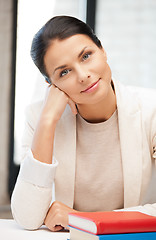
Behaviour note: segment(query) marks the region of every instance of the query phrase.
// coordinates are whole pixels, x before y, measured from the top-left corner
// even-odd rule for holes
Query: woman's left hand
[[[47,227],[52,231],[59,231],[63,229],[64,228],[68,229],[68,213],[71,212],[75,212],[77,211],[73,209],[62,203],[58,201],[55,201],[50,207],[44,222]]]

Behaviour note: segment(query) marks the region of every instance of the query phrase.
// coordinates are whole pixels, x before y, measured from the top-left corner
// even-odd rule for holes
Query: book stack
[[[156,240],[156,217],[152,216],[142,213],[134,211],[108,211],[106,212],[79,212],[69,213],[70,240]]]

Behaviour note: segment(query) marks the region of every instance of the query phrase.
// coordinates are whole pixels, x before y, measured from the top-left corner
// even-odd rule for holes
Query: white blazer
[[[124,208],[130,208],[136,206],[140,206],[135,210],[143,209],[140,210],[156,216],[156,171],[155,167],[156,157],[156,90],[142,89],[135,87],[126,87],[113,79],[117,101],[118,114],[119,132],[120,140],[124,182]],[[56,173],[53,180],[55,183],[55,199],[62,202],[73,208],[74,194],[75,168],[76,154],[76,118],[72,113],[68,105],[57,125],[55,134],[54,149],[54,156],[58,163]],[[29,110],[28,116],[29,120],[28,126],[25,133],[23,141],[24,149],[24,158],[26,158],[26,149],[30,148],[33,134],[41,108],[41,103],[36,103]],[[19,207],[20,195],[18,190],[24,188],[18,185],[21,185],[17,181],[12,200],[12,210],[14,215],[18,222],[23,221],[16,217],[14,213],[19,213],[23,211]],[[43,221],[45,216],[41,216]],[[47,210],[49,206],[47,201]],[[20,180],[20,174],[18,178]]]
[[[154,147],[156,150],[156,91],[139,89],[139,93],[137,88],[129,88],[124,86],[117,82],[114,82],[117,99],[119,130],[124,179],[124,206],[125,208],[138,205],[144,203],[145,199],[145,194],[149,186],[149,182],[151,179],[152,169],[156,156],[156,152],[154,155]],[[57,126],[55,138],[54,153],[55,158],[59,161],[59,166],[56,173],[55,185],[56,187],[56,199],[60,201],[63,199],[66,204],[73,207],[74,193],[75,166],[76,146],[76,119],[70,112],[69,108],[63,115]],[[153,186],[153,190],[155,194],[152,198],[154,198],[156,203],[156,182]]]

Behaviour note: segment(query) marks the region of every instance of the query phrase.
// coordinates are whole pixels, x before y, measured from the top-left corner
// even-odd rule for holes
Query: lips
[[[81,91],[81,93],[87,92],[91,91],[94,87],[96,85],[97,85],[100,80],[99,78],[98,81],[95,82],[85,89],[86,90]]]

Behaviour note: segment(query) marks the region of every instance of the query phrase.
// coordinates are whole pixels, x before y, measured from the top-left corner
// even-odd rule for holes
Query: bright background
[[[126,84],[141,86],[145,87],[156,88],[156,11],[156,0],[98,0],[97,5],[96,22],[95,31],[102,43],[107,53],[109,63],[112,70],[113,76],[115,78]],[[20,163],[20,148],[25,117],[25,107],[32,102],[40,100],[44,97],[45,90],[47,85],[40,73],[33,63],[30,56],[30,49],[33,36],[42,26],[47,21],[52,17],[56,15],[69,15],[77,17],[85,22],[86,0],[32,0],[19,0],[18,13],[17,51],[16,76],[16,88],[15,111],[15,147],[14,160],[17,164]]]

